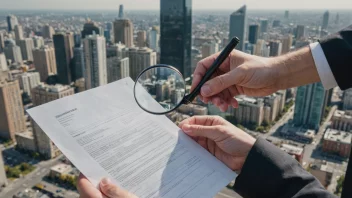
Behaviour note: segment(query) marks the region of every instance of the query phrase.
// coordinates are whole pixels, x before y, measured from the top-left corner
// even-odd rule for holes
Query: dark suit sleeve
[[[335,196],[325,190],[318,180],[309,173],[304,170],[297,161],[283,151],[272,144],[261,138],[259,138],[251,150],[242,169],[235,182],[234,190],[245,198],[264,197],[277,198],[275,197],[312,198],[330,198]]]
[[[326,57],[335,78],[340,88],[344,90],[352,87],[351,72],[352,74],[352,25],[336,33],[331,35],[319,41]]]

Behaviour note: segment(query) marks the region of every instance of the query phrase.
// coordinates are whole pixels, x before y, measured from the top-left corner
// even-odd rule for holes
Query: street
[[[288,111],[280,120],[275,123],[275,125],[271,127],[268,133],[262,135],[263,138],[268,138],[270,136],[274,135],[274,134],[278,129],[280,127],[285,124],[291,119],[293,118],[294,110],[294,106],[295,108],[294,104]]]

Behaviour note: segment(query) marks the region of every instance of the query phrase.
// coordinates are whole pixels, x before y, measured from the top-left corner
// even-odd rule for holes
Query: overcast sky
[[[0,0],[0,9],[71,9],[75,10],[88,9],[118,9],[118,4],[124,4],[126,10],[158,10],[159,6],[160,0]],[[247,4],[248,9],[352,9],[352,0],[193,0],[193,9],[235,9],[243,4]]]

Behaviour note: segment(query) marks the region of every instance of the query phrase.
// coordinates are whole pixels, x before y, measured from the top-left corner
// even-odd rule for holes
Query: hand
[[[240,171],[246,159],[249,152],[253,146],[256,140],[251,136],[243,131],[234,126],[222,118],[218,116],[194,116],[181,122],[179,126],[184,132],[195,140],[199,144],[227,166],[234,171]]]
[[[84,175],[80,174],[79,178],[78,179],[77,186],[80,196],[80,198],[137,198],[136,196],[122,189],[111,183],[112,182],[108,179],[104,179],[100,182],[99,187],[100,187],[100,191],[94,186],[90,182]]]

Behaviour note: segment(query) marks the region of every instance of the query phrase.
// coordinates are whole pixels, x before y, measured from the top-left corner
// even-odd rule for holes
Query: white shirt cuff
[[[322,48],[319,42],[315,42],[315,43],[310,44],[310,47],[313,58],[319,75],[321,81],[326,91],[327,90],[328,90],[337,86],[339,86],[338,85],[332,72],[328,62],[326,58]]]

